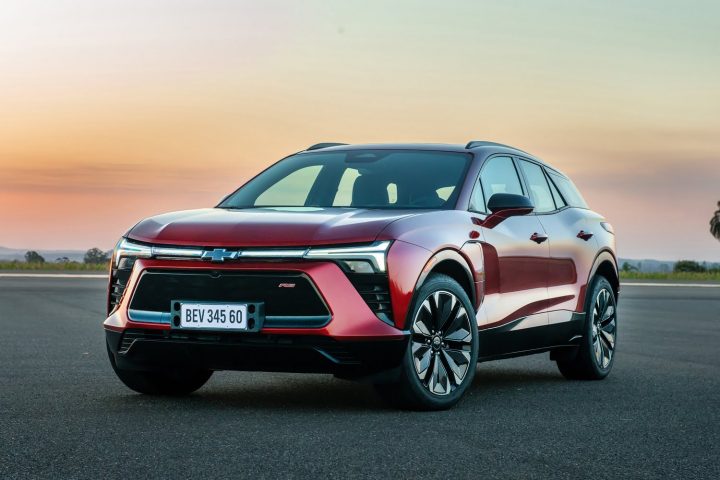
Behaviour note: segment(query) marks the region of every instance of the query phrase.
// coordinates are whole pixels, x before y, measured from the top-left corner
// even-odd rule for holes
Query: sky
[[[464,143],[472,139],[498,141],[532,152],[571,176],[591,206],[615,226],[620,257],[720,261],[720,243],[710,235],[708,223],[720,199],[720,2],[612,1],[360,1],[6,0],[0,3],[0,245],[13,248],[54,249],[111,248],[117,238],[143,217],[167,211],[211,206],[268,164],[317,142],[429,142]]]

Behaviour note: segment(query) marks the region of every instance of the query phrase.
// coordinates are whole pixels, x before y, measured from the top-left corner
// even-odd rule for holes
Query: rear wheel
[[[445,275],[433,274],[418,291],[412,307],[412,319],[410,337],[407,350],[402,362],[400,380],[393,384],[376,386],[380,395],[392,404],[404,408],[428,410],[440,410],[449,408],[457,403],[474,378],[478,355],[478,329],[472,305],[466,293],[454,279]]]
[[[190,370],[150,371],[139,371],[122,369],[117,366],[113,355],[108,348],[108,353],[112,367],[118,377],[126,386],[135,391],[140,393],[154,395],[187,395],[201,388],[208,380],[212,374],[212,370]]]
[[[594,280],[589,290],[586,305],[586,310],[585,330],[576,357],[559,359],[557,363],[559,370],[567,379],[597,380],[605,378],[611,371],[615,356],[617,337],[617,321],[616,298],[612,287],[606,278],[598,276]]]

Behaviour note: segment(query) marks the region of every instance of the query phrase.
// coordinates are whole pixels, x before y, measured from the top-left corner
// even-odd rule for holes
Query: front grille
[[[144,273],[140,279],[130,305],[130,309],[151,312],[170,312],[172,300],[197,301],[250,302],[263,302],[265,306],[265,317],[329,317],[329,310],[311,282],[305,275],[294,272],[280,272],[266,273],[223,271],[175,271],[149,270]]]
[[[389,288],[389,283],[388,276],[383,274],[368,274],[346,273],[351,282],[372,311],[382,320],[389,324],[393,324],[393,318]]]

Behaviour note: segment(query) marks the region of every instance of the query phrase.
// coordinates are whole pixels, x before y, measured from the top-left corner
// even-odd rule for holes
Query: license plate
[[[248,304],[195,303],[181,303],[180,308],[180,328],[193,329],[215,329],[238,330],[248,330]]]

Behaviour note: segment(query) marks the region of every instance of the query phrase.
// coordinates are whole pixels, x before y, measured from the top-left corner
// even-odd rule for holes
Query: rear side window
[[[484,194],[485,206],[484,212],[488,212],[487,203],[492,195],[498,193],[506,193],[523,195],[521,183],[512,158],[500,156],[491,158],[484,167],[481,173],[480,180]]]
[[[554,183],[549,179],[549,174],[546,169],[545,173],[546,173],[548,181],[552,194],[554,200],[557,208],[559,209],[563,207],[567,206],[567,204],[562,197]]]
[[[519,162],[527,181],[527,185],[530,191],[531,197],[535,205],[534,211],[538,213],[553,212],[556,208],[551,191],[544,173],[542,167],[534,163],[523,160],[520,160]]]
[[[549,174],[551,179],[569,206],[583,208],[588,208],[587,204],[573,183],[567,178],[557,173],[550,171]]]

